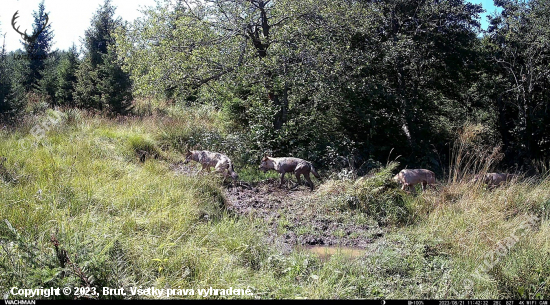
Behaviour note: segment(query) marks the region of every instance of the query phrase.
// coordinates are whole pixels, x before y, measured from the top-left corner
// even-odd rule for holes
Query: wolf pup
[[[423,192],[425,191],[427,185],[431,185],[435,184],[435,173],[429,170],[425,169],[403,169],[396,175],[391,179],[402,184],[402,190],[408,190],[412,187],[414,191],[414,185],[421,183]]]
[[[191,160],[195,161],[200,163],[202,167],[201,171],[207,170],[209,173],[211,167],[215,167],[215,171],[222,173],[224,176],[224,181],[228,174],[235,180],[238,179],[238,174],[234,171],[232,163],[230,159],[226,155],[219,153],[207,151],[192,151],[188,150],[186,154],[184,164],[186,164]]]
[[[284,179],[285,173],[290,172],[294,172],[299,185],[301,182],[300,175],[303,174],[305,179],[309,184],[311,191],[313,191],[313,183],[310,178],[310,172],[319,180],[321,179],[320,175],[316,171],[311,163],[305,160],[293,157],[273,158],[265,156],[261,161],[259,169],[265,172],[271,169],[276,171],[281,174],[280,179],[280,186],[282,186]]]

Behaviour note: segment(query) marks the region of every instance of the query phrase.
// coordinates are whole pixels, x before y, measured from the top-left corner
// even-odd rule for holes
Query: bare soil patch
[[[384,232],[375,221],[368,223],[355,223],[353,212],[339,213],[333,209],[328,209],[319,203],[320,199],[304,185],[293,187],[296,183],[291,181],[279,188],[279,179],[268,179],[255,184],[239,182],[228,185],[226,189],[227,209],[239,215],[264,220],[270,228],[269,241],[281,247],[282,250],[289,250],[295,246],[327,246],[350,247],[357,249],[365,249],[377,239],[384,236]]]
[[[224,188],[227,210],[237,215],[265,221],[270,229],[265,243],[273,244],[283,252],[288,253],[296,246],[309,248],[313,246],[334,247],[341,247],[357,249],[366,249],[378,239],[384,237],[385,231],[376,221],[366,222],[360,212],[347,209],[339,211],[333,207],[327,207],[325,199],[315,195],[317,188],[312,192],[305,184],[297,186],[296,181],[286,178],[286,184],[279,188],[279,179],[268,179],[255,183],[249,183],[241,181],[227,181]],[[198,173],[196,169],[180,162],[170,166],[179,175],[196,176],[208,173]]]

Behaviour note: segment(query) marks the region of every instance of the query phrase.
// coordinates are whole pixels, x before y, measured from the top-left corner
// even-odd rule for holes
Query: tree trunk
[[[282,93],[278,94],[274,93],[273,90],[270,90],[269,95],[270,100],[274,103],[275,106],[279,107],[279,109],[275,116],[274,121],[274,130],[280,130],[285,122],[286,123],[288,115],[288,96],[289,86],[285,82],[285,87]]]
[[[506,154],[509,151],[510,147],[511,136],[507,124],[507,120],[506,113],[505,104],[502,99],[502,96],[498,96],[496,100],[497,100],[498,118],[498,129],[502,139],[503,143],[503,149]]]

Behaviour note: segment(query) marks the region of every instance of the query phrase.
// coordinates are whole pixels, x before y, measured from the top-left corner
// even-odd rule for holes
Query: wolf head
[[[476,174],[470,182],[473,183],[480,182],[484,183],[488,183],[490,179],[486,174]]]
[[[396,174],[392,179],[393,181],[398,182],[399,182],[399,174]]]
[[[190,150],[188,150],[185,156],[185,159],[184,164],[186,164],[190,161],[193,154]]]
[[[258,168],[264,172],[266,172],[271,168],[268,163],[269,159],[267,156],[264,156],[261,161],[260,167]]]

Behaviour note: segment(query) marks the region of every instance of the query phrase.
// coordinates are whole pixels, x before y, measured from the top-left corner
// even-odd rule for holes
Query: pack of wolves
[[[301,183],[301,176],[303,175],[312,192],[314,185],[309,175],[312,174],[320,181],[321,177],[317,172],[311,162],[299,158],[291,157],[281,157],[277,158],[264,156],[260,162],[259,169],[265,172],[269,170],[274,170],[280,174],[280,186],[282,186],[284,181],[284,177],[286,173],[294,173],[299,186]],[[233,165],[229,157],[221,153],[207,151],[205,150],[188,150],[186,154],[184,164],[192,160],[201,164],[201,171],[211,171],[211,167],[214,167],[216,172],[223,174],[225,180],[229,175],[236,181],[239,175],[234,171]],[[428,186],[434,186],[436,182],[434,172],[426,169],[403,169],[391,179],[402,185],[402,190],[407,191],[414,190],[415,185],[420,184],[424,192]],[[517,179],[517,175],[502,173],[487,173],[475,175],[471,182],[474,183],[483,183],[490,187],[495,187]]]

